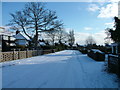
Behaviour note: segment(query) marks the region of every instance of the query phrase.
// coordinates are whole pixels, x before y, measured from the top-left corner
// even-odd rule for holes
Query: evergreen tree
[[[111,28],[108,28],[106,29],[107,37],[106,39],[110,39],[109,38],[113,40],[115,42],[120,42],[120,19],[117,18],[119,17],[114,17],[115,23],[114,28],[115,26],[115,29]]]

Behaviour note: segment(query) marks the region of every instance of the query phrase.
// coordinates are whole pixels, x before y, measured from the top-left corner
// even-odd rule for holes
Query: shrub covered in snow
[[[95,49],[92,49],[88,51],[88,56],[97,61],[105,61],[105,53],[104,53],[99,50]]]

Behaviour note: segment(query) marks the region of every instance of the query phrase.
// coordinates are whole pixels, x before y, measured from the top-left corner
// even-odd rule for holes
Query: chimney
[[[16,35],[21,32],[18,30],[16,31]]]

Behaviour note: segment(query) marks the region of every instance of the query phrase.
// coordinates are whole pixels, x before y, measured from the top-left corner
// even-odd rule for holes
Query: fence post
[[[41,56],[42,54],[42,50],[41,49],[39,53],[40,53]]]
[[[32,54],[32,58],[34,55],[34,49],[33,47]]]
[[[44,55],[44,50],[42,50],[42,55]]]
[[[39,56],[39,50],[37,50],[37,56]]]
[[[28,58],[28,49],[26,49],[26,58]]]
[[[54,53],[54,49],[53,50],[52,48],[51,53]]]
[[[3,60],[3,56],[1,51],[0,53],[0,62],[4,61]]]
[[[13,49],[13,60],[15,60],[14,55],[15,57],[15,49]]]
[[[18,51],[18,59],[20,59],[20,48]]]

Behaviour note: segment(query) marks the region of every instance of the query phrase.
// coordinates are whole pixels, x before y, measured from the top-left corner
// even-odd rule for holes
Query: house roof
[[[40,45],[45,46],[47,45],[43,42],[39,42]]]
[[[30,40],[30,38],[26,35],[25,34],[20,32],[21,33],[19,33],[16,35],[13,36],[17,39],[23,39]]]
[[[77,47],[77,45],[75,44],[72,45],[75,47]]]

